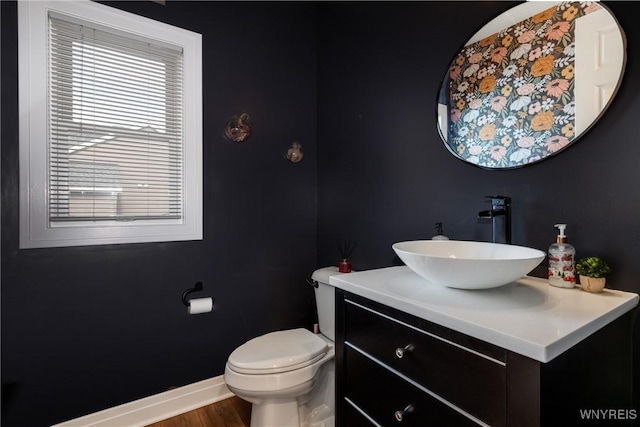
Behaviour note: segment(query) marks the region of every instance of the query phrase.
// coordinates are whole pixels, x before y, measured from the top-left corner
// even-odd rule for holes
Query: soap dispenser
[[[432,236],[432,240],[449,240],[449,238],[443,234],[443,229],[442,222],[437,222],[436,224],[435,222],[436,230],[436,235]]]
[[[567,237],[565,233],[567,224],[555,224],[554,227],[558,228],[559,232],[556,242],[549,247],[548,254],[549,266],[548,270],[549,284],[556,287],[569,288],[574,288],[576,283],[575,274],[575,249],[571,244],[567,243]]]

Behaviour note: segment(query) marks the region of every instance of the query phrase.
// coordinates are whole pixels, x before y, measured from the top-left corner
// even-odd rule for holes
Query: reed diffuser
[[[356,244],[354,241],[353,243],[349,240],[347,240],[342,242],[338,242],[338,247],[341,257],[338,267],[339,272],[344,273],[348,273],[352,271],[352,265],[349,259],[355,248]]]

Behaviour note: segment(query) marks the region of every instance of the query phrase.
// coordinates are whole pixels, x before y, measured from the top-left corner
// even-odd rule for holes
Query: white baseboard
[[[80,427],[97,426],[120,427],[142,427],[228,398],[235,395],[226,387],[223,375],[174,389],[111,408],[58,424],[51,427]]]

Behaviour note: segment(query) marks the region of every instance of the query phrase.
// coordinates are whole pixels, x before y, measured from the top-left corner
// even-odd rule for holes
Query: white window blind
[[[49,17],[48,92],[48,217],[51,224],[73,221],[180,219],[183,214],[183,53],[181,48],[100,28],[52,13]]]

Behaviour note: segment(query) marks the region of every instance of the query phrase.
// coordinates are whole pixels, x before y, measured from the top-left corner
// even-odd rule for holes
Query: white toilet
[[[231,353],[226,364],[224,377],[228,388],[239,397],[252,403],[251,427],[333,427],[335,416],[335,370],[334,355],[335,327],[335,297],[334,288],[329,285],[329,276],[339,274],[336,266],[315,270],[312,276],[315,292],[320,334],[315,334],[306,329],[302,328],[272,332],[252,339],[240,346]]]

